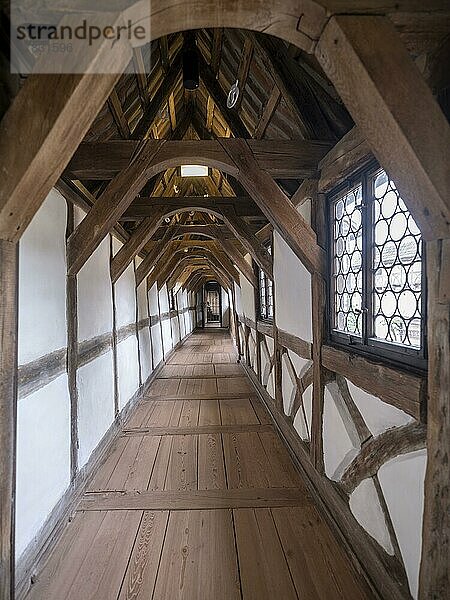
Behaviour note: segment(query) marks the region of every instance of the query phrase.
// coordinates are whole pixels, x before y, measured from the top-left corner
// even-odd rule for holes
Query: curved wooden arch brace
[[[257,284],[257,279],[252,269],[240,252],[234,245],[232,241],[226,237],[220,227],[211,225],[206,234],[203,230],[198,231],[195,227],[193,233],[201,233],[208,241],[209,245],[215,245],[216,252],[225,253],[238,268],[241,273],[245,276],[254,288]],[[168,243],[177,248],[192,246],[193,242],[173,239],[178,236],[179,226],[173,226],[167,228],[161,240],[155,242],[153,247],[136,270],[136,285],[139,286],[162,255],[166,251]],[[196,240],[197,245],[205,245],[205,240]]]
[[[219,252],[214,248],[206,247],[197,241],[196,240],[194,245],[187,248],[184,245],[181,241],[180,251],[177,253],[184,255],[187,259],[197,255],[192,253],[198,252],[202,256],[204,256],[209,259],[221,268],[227,272],[228,276],[239,284],[239,272],[236,270],[226,254]],[[167,279],[168,282],[174,275],[173,271]]]
[[[115,282],[125,270],[130,263],[148,241],[165,218],[170,217],[180,212],[179,208],[168,209],[158,205],[155,209],[155,215],[146,219],[140,224],[127,242],[114,257],[111,263],[111,273],[112,281]],[[221,211],[195,205],[182,208],[184,213],[192,210],[213,215],[222,220],[252,256],[257,264],[272,278],[272,258],[258,239],[251,231],[243,220],[235,214],[232,209],[226,210],[224,206]],[[143,261],[137,271],[136,276],[137,286],[143,280],[155,263],[154,253],[152,251]],[[68,260],[68,269],[71,273],[73,266],[70,254]]]
[[[237,139],[227,139],[226,141],[206,147],[195,144],[196,154],[192,155],[193,147],[190,142],[176,145],[179,154],[168,157],[163,151],[165,143],[163,140],[143,142],[138,151],[132,158],[129,165],[114,178],[89,212],[68,240],[68,271],[70,275],[76,274],[125,211],[142,188],[146,180],[163,170],[193,161],[224,171],[238,179],[272,224],[310,272],[324,272],[325,264],[325,253],[317,243],[316,234],[297,211],[289,199],[280,189],[269,174],[260,169],[249,146],[245,141]],[[247,247],[257,263],[271,274],[271,267],[267,257],[267,252],[258,241],[243,235],[234,216],[217,214],[224,219],[241,241],[246,241]],[[175,214],[176,210],[167,214]]]
[[[378,436],[367,441],[362,447],[360,452],[349,465],[343,474],[339,483],[344,491],[349,494],[366,478],[376,475],[380,467],[389,460],[397,456],[415,451],[426,447],[426,426],[422,424],[414,423],[398,427],[394,427],[387,430]]]
[[[169,280],[180,263],[183,261],[183,264],[190,264],[195,259],[205,260],[216,267],[217,270],[222,271],[227,274],[227,278],[235,280],[239,285],[239,275],[232,265],[224,264],[209,250],[200,249],[200,253],[188,255],[184,253],[184,250],[179,250],[173,254],[171,260],[167,263],[162,265],[162,268],[158,270],[158,273],[150,276],[151,281],[157,280],[160,285]]]

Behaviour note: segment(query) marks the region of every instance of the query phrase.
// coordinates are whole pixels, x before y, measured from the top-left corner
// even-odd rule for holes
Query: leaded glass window
[[[417,366],[422,366],[425,353],[424,309],[425,305],[425,282],[423,264],[423,246],[419,229],[392,181],[383,169],[373,168],[353,179],[332,196],[330,204],[331,260],[330,310],[331,314],[331,337],[336,341],[351,344],[356,347],[390,356],[401,361],[417,359]]]
[[[273,320],[273,282],[262,269],[258,268],[258,278],[259,288],[258,293],[259,303],[259,318],[266,320]],[[268,253],[271,253],[271,246],[267,246]]]

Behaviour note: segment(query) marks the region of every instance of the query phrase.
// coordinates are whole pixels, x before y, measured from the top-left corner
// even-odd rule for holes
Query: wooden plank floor
[[[105,460],[90,482],[73,518],[28,596],[32,600],[179,600],[201,600],[330,599],[355,600],[371,597],[313,504],[288,454],[236,358],[230,338],[223,332],[210,330],[191,336],[171,358],[152,385],[148,395],[135,409]]]

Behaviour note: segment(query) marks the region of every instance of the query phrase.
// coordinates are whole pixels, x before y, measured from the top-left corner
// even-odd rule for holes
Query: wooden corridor
[[[151,386],[149,394],[139,403],[87,488],[74,516],[27,597],[31,600],[132,600],[200,600],[331,599],[353,600],[372,597],[314,506],[289,455],[240,365],[228,334],[222,331],[209,330],[204,333],[195,333],[174,353]]]

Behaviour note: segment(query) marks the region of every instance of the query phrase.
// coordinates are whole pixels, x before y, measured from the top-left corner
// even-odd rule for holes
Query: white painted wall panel
[[[64,374],[42,388],[18,402],[17,443],[17,485],[16,516],[16,551],[18,557],[34,537],[69,484],[70,480],[70,402],[67,383],[67,376]]]
[[[153,354],[153,363],[155,367],[160,363],[163,358],[163,352],[161,332],[160,324],[159,323],[151,327],[151,334]]]
[[[123,409],[139,387],[139,373],[138,352],[137,339],[135,335],[131,335],[117,345],[118,389],[119,387],[119,410]]]
[[[311,282],[311,276],[304,266],[276,231],[274,234],[273,250],[274,260],[273,268],[275,289],[275,306],[277,327],[308,341],[312,341]]]
[[[157,284],[155,283],[150,289],[148,292],[149,307],[150,315],[159,315],[158,296]],[[146,286],[146,282],[144,285]]]
[[[355,517],[361,525],[391,556],[394,552],[384,516],[373,481],[369,478],[362,481],[357,487],[351,495],[349,502],[350,508]]]
[[[222,313],[222,326],[225,327],[229,327],[230,321],[230,312],[229,299],[227,291],[223,288],[221,286]]]
[[[166,357],[173,347],[172,338],[170,319],[165,319],[161,321],[162,341],[164,357]]]
[[[152,355],[151,344],[150,331],[148,327],[145,327],[139,331],[139,341],[140,353],[142,376],[143,384],[152,372]]]
[[[170,319],[171,323],[172,342],[174,346],[180,341],[180,329],[177,316]]]
[[[372,434],[375,436],[390,428],[404,425],[414,420],[411,416],[399,409],[391,405],[355,386],[351,381],[347,380],[349,390],[355,403],[360,411],[364,419]]]
[[[323,441],[325,472],[328,477],[332,479],[339,480],[342,473],[357,453],[359,449],[355,447],[346,429],[328,388],[326,386],[325,390],[323,422]]]
[[[78,416],[79,440],[79,461],[80,467],[84,465],[95,448],[114,420],[114,404],[113,371],[112,352],[107,352],[79,369],[77,373],[77,381],[79,393]]]
[[[135,322],[136,316],[136,306],[135,285],[135,281],[133,263],[131,263],[120,277],[115,284],[115,296],[116,318],[116,328],[118,329],[122,326]]]
[[[79,341],[87,340],[107,332],[111,332],[113,317],[111,283],[109,269],[110,241],[107,237],[101,243],[78,273],[78,333]]]
[[[65,199],[56,190],[52,190],[36,214],[20,240],[19,247],[19,319],[18,358],[19,364],[24,364],[67,345],[66,326],[66,279],[65,236],[67,212]]]
[[[420,450],[406,455],[400,456],[386,463],[379,469],[378,476],[386,501],[401,550],[413,599],[418,597],[418,582],[422,541],[422,525],[424,498],[424,484],[427,455],[426,450]]]
[[[249,283],[247,279],[241,275],[240,278],[240,306],[242,311],[241,315],[242,314],[253,321],[257,320],[256,319],[255,314],[255,299],[254,290],[253,286]],[[250,265],[252,261],[250,255],[246,255],[245,258]]]
[[[138,286],[137,291],[138,316],[138,319],[141,320],[147,318],[149,315],[148,311],[148,307],[146,287],[146,280]]]
[[[242,315],[241,296],[241,286],[236,283],[234,283],[235,297],[235,304],[236,304],[235,308],[238,315]],[[243,276],[239,271],[240,278],[240,282],[242,282]]]

